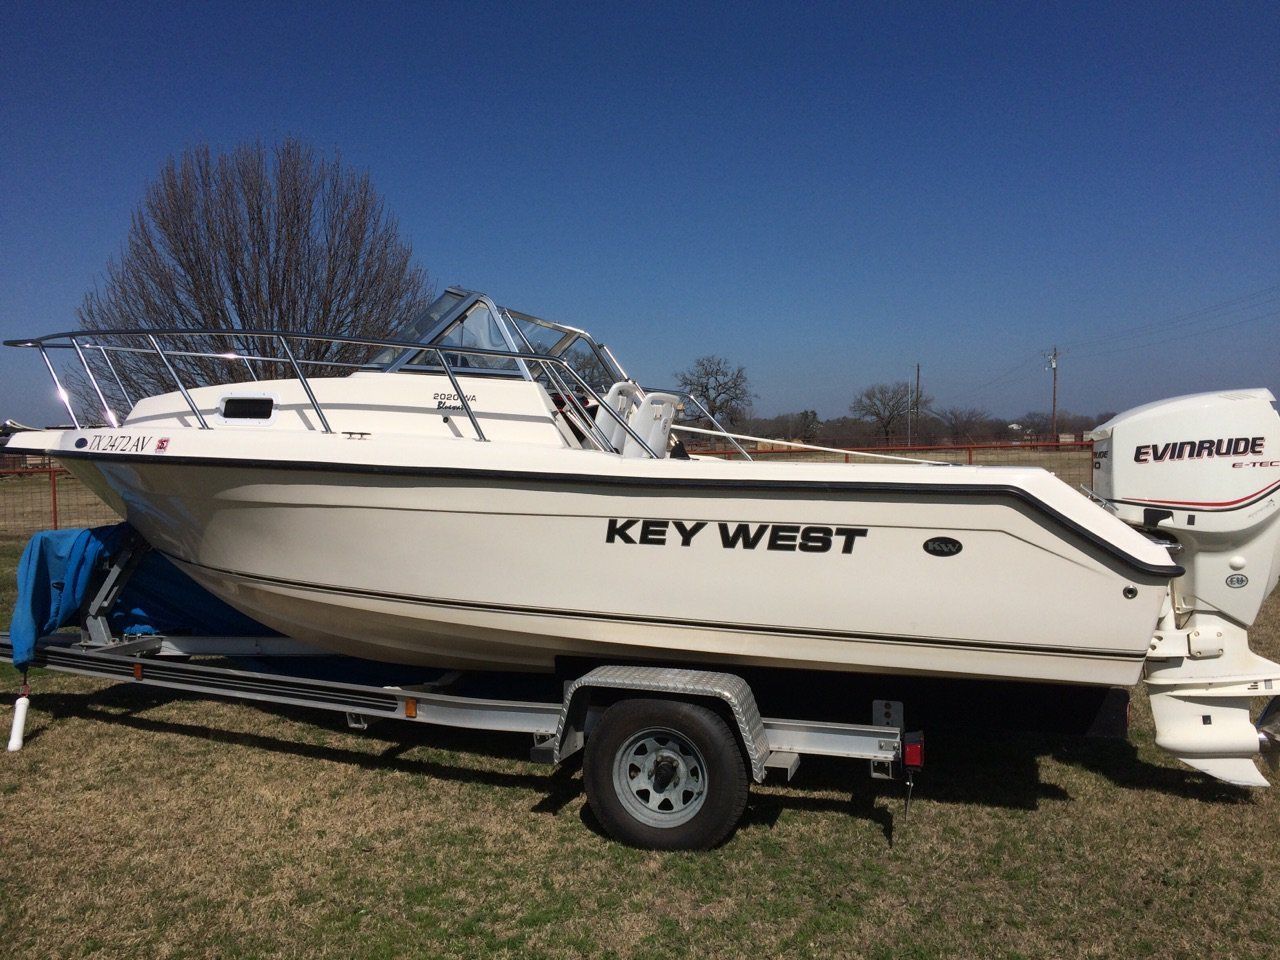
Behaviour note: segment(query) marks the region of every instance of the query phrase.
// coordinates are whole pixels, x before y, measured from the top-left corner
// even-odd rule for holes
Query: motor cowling
[[[1178,599],[1184,607],[1210,607],[1247,626],[1253,621],[1280,574],[1280,418],[1273,405],[1275,397],[1266,388],[1184,396],[1142,406],[1118,415],[1094,431],[1093,491],[1111,505],[1119,517],[1132,525],[1172,536],[1184,549],[1177,559],[1188,570],[1177,586]]]

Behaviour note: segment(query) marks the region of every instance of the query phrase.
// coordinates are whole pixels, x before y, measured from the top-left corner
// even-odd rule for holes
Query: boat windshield
[[[494,351],[513,352],[518,348],[505,337],[499,321],[485,301],[478,300],[450,322],[428,342],[435,347],[473,348]],[[445,355],[450,367],[460,368],[517,371],[517,362],[510,359],[445,350]],[[438,365],[438,355],[433,351],[423,350],[412,356],[408,365],[414,367]]]
[[[550,388],[548,367],[503,357],[468,354],[458,348],[468,348],[559,357],[570,363],[591,387],[601,393],[627,376],[609,353],[584,331],[497,306],[489,298],[474,292],[452,287],[434,301],[405,329],[403,336],[442,349],[450,367],[496,375],[520,376],[541,381]],[[440,370],[437,351],[388,348],[375,357],[374,365],[389,372]]]

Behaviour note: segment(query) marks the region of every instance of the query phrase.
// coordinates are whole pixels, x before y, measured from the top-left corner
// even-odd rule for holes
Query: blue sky
[[[907,376],[919,360],[926,389],[942,405],[982,406],[1005,417],[1048,407],[1049,377],[1039,355],[1062,345],[1061,406],[1091,412],[1217,387],[1280,386],[1280,10],[1276,4],[351,4],[4,4],[0,10],[0,332],[5,338],[73,327],[75,308],[123,242],[131,213],[165,158],[190,146],[297,134],[369,171],[433,279],[485,290],[505,305],[591,328],[639,378],[658,386],[700,354],[716,352],[748,366],[761,415],[812,407],[839,416],[863,385]],[[56,420],[51,390],[30,351],[0,350],[0,418]]]

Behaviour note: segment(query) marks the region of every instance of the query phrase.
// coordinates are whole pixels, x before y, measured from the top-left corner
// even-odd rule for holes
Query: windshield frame
[[[438,343],[464,321],[478,303],[487,308],[507,347],[512,353],[537,353],[559,358],[581,344],[607,374],[617,381],[630,379],[610,350],[582,329],[540,318],[530,314],[501,307],[485,294],[451,286],[427,308],[426,315],[445,297],[456,298],[452,306],[439,316],[438,320],[421,334],[420,341],[425,348],[435,346],[448,353],[465,355],[466,351],[453,344]],[[389,373],[405,371],[438,371],[443,369],[439,363],[425,363],[418,359],[424,351],[403,350],[393,359],[375,362],[375,366]],[[542,379],[529,371],[529,361],[515,360],[513,369],[479,367],[467,369],[467,375],[518,377],[530,380]],[[538,349],[521,330],[517,321],[538,326],[561,334],[548,349]]]

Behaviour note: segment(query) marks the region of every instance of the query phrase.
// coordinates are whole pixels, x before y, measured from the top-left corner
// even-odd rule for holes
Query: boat
[[[78,331],[7,343],[40,352],[73,421],[71,429],[15,432],[7,450],[54,456],[133,526],[148,543],[215,596],[288,637],[360,658],[465,669],[552,671],[563,658],[601,663],[670,663],[1124,686],[1148,680],[1163,745],[1194,766],[1232,782],[1266,784],[1250,759],[1266,741],[1250,719],[1250,700],[1280,684],[1280,667],[1249,651],[1246,631],[1280,572],[1280,420],[1265,389],[1205,394],[1140,407],[1102,426],[1096,436],[1093,490],[1086,495],[1039,468],[950,465],[872,454],[855,463],[756,462],[693,396],[639,386],[606,347],[583,330],[501,307],[483,293],[450,287],[400,339],[379,340],[267,331]],[[70,350],[99,409],[82,417],[50,358]],[[134,399],[118,371],[129,363],[170,379],[173,389]],[[693,456],[678,437],[712,432],[740,457]]]

